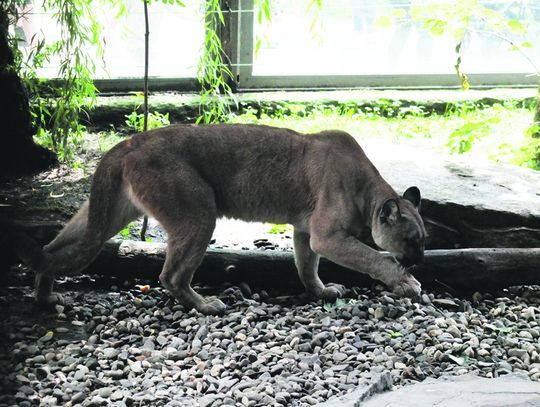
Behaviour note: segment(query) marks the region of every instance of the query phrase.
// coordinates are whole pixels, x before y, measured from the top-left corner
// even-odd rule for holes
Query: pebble
[[[103,398],[107,398],[111,397],[112,391],[113,390],[109,387],[104,387],[98,390],[98,395]]]
[[[384,309],[380,307],[379,307],[374,310],[374,317],[379,320],[384,318],[385,314]]]
[[[420,300],[403,299],[380,289],[354,288],[356,304],[325,309],[321,303],[296,294],[255,291],[255,287],[227,286],[219,295],[228,307],[224,317],[203,316],[195,311],[187,311],[175,302],[159,287],[151,282],[152,289],[144,294],[139,291],[121,288],[115,293],[74,294],[62,310],[71,329],[56,337],[62,331],[45,320],[35,325],[24,320],[6,318],[11,324],[2,326],[12,347],[11,357],[13,370],[8,380],[17,383],[11,404],[22,405],[36,398],[47,404],[96,405],[198,405],[203,406],[316,405],[335,395],[346,394],[365,379],[370,372],[389,370],[396,386],[445,374],[461,375],[471,371],[487,376],[522,370],[533,380],[540,380],[540,330],[538,305],[540,297],[536,291],[530,290],[526,299],[523,294],[506,292],[499,296],[477,292],[472,298],[455,298],[443,293],[422,293]],[[0,394],[7,394],[3,389],[5,381],[0,381]]]
[[[121,400],[124,398],[124,393],[123,391],[118,389],[111,393],[110,398],[112,401],[116,401]]]
[[[110,347],[107,348],[103,349],[103,356],[107,359],[113,359],[120,353],[117,349]]]

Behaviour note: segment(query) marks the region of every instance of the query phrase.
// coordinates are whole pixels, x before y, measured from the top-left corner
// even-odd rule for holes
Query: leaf
[[[407,14],[405,9],[403,8],[397,8],[392,11],[392,15],[396,18],[402,19],[406,17]]]
[[[526,32],[526,29],[524,24],[520,21],[515,19],[512,19],[507,21],[508,28],[509,28],[511,32],[516,33],[522,33]]]
[[[470,84],[467,75],[463,73],[462,72],[460,77],[461,81],[461,85],[463,90],[469,90],[470,86]]]
[[[533,46],[534,45],[530,42],[526,41],[521,44],[522,49],[523,48],[532,48]]]
[[[442,20],[434,20],[430,27],[430,31],[433,35],[438,36],[439,36],[443,35],[445,31],[447,26],[447,22]]]
[[[380,15],[376,20],[374,24],[376,27],[385,28],[391,27],[393,24],[393,19],[390,17],[386,15]]]
[[[259,38],[257,38],[255,46],[255,55],[257,56],[259,52],[262,42],[263,41]]]

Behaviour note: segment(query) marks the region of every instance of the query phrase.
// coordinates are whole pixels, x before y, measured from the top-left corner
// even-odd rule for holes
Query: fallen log
[[[425,287],[447,286],[456,290],[497,289],[515,285],[525,285],[540,284],[540,248],[527,249],[515,248],[490,248],[486,249],[426,250],[424,263],[416,267],[413,273]],[[195,281],[218,283],[226,281],[238,282],[243,281],[256,286],[269,286],[300,285],[296,270],[292,253],[272,250],[230,250],[209,248],[201,265],[195,275]],[[160,272],[164,262],[166,250],[166,244],[134,241],[109,241],[94,263],[88,269],[89,273],[102,275],[106,274],[122,278],[139,278],[156,279]],[[340,283],[350,286],[364,286],[374,283],[367,275],[341,267],[323,258],[320,263],[319,273],[323,281]],[[389,257],[388,253],[382,255]]]

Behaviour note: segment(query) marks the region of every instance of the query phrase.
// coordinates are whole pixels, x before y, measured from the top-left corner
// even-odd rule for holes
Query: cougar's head
[[[389,252],[405,267],[416,265],[422,262],[424,255],[425,230],[423,222],[418,212],[421,198],[419,189],[416,187],[410,187],[405,192],[402,197],[385,201],[372,221],[372,235],[375,242],[380,248]]]

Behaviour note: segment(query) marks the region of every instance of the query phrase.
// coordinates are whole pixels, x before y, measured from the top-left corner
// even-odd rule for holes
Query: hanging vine
[[[214,123],[225,120],[230,111],[231,103],[236,103],[236,99],[231,86],[231,82],[235,80],[229,64],[225,62],[226,55],[223,49],[220,33],[225,24],[224,14],[219,0],[205,0],[205,12],[204,16],[205,36],[197,71],[197,79],[201,87],[198,123]]]

